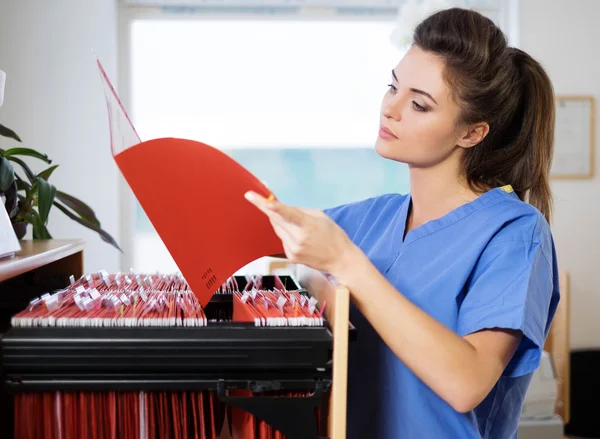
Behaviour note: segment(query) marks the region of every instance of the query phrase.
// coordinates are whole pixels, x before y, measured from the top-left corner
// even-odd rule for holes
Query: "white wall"
[[[117,69],[117,0],[1,0],[0,5],[0,68],[7,73],[7,81],[4,106],[0,110],[0,121],[18,132],[25,145],[46,153],[60,166],[50,179],[60,189],[85,201],[94,209],[104,228],[119,241],[120,212],[117,169],[110,154],[107,115],[103,92],[92,49],[100,57],[109,75],[116,83]],[[82,238],[86,240],[85,271],[103,269],[119,270],[120,252],[101,240],[98,235],[69,219],[61,212],[54,208],[49,221],[49,232],[56,238]],[[31,161],[37,171],[42,171],[43,162]],[[11,144],[0,139],[0,145],[6,149]]]
[[[597,21],[600,16],[600,0],[563,0],[559,1],[537,0],[521,0],[520,46],[544,64],[553,82],[557,96],[574,94],[591,95],[595,96],[597,111],[600,103],[600,59],[598,45],[600,38],[600,28]],[[558,251],[560,268],[569,272],[571,276],[571,343],[573,348],[600,347],[600,175],[600,156],[597,152],[597,134],[595,161],[596,177],[591,180],[573,181],[553,181],[553,190],[556,198],[555,215],[553,230]],[[595,132],[600,134],[600,110],[596,112]]]

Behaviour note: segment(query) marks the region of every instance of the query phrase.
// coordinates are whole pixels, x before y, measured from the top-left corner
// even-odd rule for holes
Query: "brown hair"
[[[521,200],[527,201],[541,211],[549,223],[552,209],[552,198],[549,182],[549,174],[553,156],[555,112],[554,93],[550,79],[540,64],[525,52],[508,46],[507,38],[491,20],[476,12],[457,8],[452,8],[434,14],[422,22],[416,29],[414,35],[414,44],[426,51],[434,53],[444,59],[446,65],[445,78],[453,91],[455,100],[462,109],[458,123],[467,124],[486,121],[490,128],[488,135],[477,145],[464,151],[464,167],[468,184],[476,191],[511,184]]]

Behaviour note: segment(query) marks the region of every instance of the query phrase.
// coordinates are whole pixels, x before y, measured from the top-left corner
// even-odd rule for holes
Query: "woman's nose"
[[[392,96],[390,97],[385,97],[382,108],[382,113],[384,117],[392,119],[398,121],[402,118],[402,108],[401,99],[396,96]]]

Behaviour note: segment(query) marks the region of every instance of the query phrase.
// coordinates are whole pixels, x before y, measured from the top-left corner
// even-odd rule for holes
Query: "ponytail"
[[[508,47],[506,36],[491,20],[474,11],[456,8],[452,8],[434,14],[422,22],[415,31],[414,44],[443,58],[446,65],[445,76],[462,111],[458,123],[466,125],[484,121],[491,127],[486,137],[477,145],[465,151],[463,164],[467,181],[474,190],[483,190],[506,185],[511,185],[521,200],[528,202],[539,210],[550,223],[552,208],[552,198],[549,181],[554,145],[555,104],[553,87],[548,76],[540,64],[522,50]]]
[[[522,89],[520,106],[523,110],[514,114],[520,119],[521,125],[520,132],[514,140],[514,148],[524,151],[524,155],[517,161],[511,174],[507,177],[521,198],[537,208],[545,217],[549,223],[553,205],[549,179],[552,163],[554,147],[555,105],[554,92],[550,79],[540,64],[526,53],[518,49],[512,48],[509,50],[518,74],[522,76],[521,85]]]

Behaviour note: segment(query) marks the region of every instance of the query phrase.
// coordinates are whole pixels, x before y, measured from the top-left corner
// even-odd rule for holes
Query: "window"
[[[390,80],[390,72],[402,54],[388,42],[393,22],[377,20],[369,21],[295,20],[291,21],[223,19],[219,20],[136,20],[131,26],[131,114],[142,140],[166,136],[184,137],[208,143],[225,151],[267,183],[282,200],[291,204],[322,208],[389,191],[408,191],[407,171],[404,166],[380,158],[371,148],[377,135],[380,102]],[[170,271],[178,269],[141,208],[137,205],[134,238],[134,268],[148,271]]]

